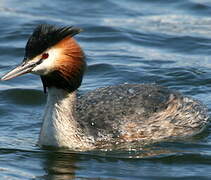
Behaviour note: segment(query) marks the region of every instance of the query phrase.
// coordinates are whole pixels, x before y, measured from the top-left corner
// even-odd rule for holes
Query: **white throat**
[[[53,88],[49,88],[48,91],[48,95],[46,107],[44,115],[43,125],[42,126],[39,139],[39,143],[40,145],[60,147],[68,147],[72,149],[86,149],[90,146],[90,142],[89,138],[84,135],[80,126],[75,118],[75,110],[76,96],[76,92],[69,93],[61,89]]]

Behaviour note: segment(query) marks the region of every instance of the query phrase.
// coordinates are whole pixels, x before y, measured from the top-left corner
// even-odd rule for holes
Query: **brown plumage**
[[[82,81],[83,75],[86,68],[86,64],[84,60],[85,56],[82,50],[76,41],[72,38],[68,36],[59,42],[54,46],[51,48],[61,50],[59,58],[54,65],[54,70],[49,74],[45,76],[41,76],[41,77],[43,84],[45,93],[46,91],[46,87],[56,87],[65,89],[70,92],[71,92],[77,89],[80,85]]]
[[[194,135],[202,131],[208,124],[208,119],[207,108],[197,100],[184,96],[177,92],[155,84],[126,84],[113,86],[97,89],[82,96],[76,102],[76,89],[80,86],[86,66],[84,53],[78,44],[72,37],[82,30],[72,27],[62,27],[60,28],[49,25],[40,25],[34,31],[27,42],[25,55],[23,63],[10,72],[3,76],[1,80],[7,80],[29,72],[40,75],[42,80],[45,92],[48,88],[48,95],[44,119],[39,139],[39,144],[46,146],[68,147],[75,150],[87,150],[109,146],[111,147],[115,144],[131,142],[146,143],[164,140],[168,139],[185,137]]]

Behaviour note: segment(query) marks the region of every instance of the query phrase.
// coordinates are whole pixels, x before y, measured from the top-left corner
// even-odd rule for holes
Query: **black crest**
[[[70,26],[64,27],[58,27],[51,25],[46,24],[42,24],[38,26],[37,26],[33,32],[31,36],[30,36],[25,48],[25,59],[31,59],[38,55],[47,49],[51,47],[63,39],[67,36],[71,36],[71,37],[81,32],[82,31],[81,29]]]

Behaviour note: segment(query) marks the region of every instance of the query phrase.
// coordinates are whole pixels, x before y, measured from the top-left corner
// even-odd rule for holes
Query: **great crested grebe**
[[[74,150],[87,150],[100,148],[102,144],[110,146],[116,143],[137,142],[155,142],[167,139],[191,136],[199,133],[207,126],[208,120],[207,109],[200,102],[189,97],[183,96],[179,93],[158,85],[152,84],[126,84],[101,88],[88,93],[77,99],[76,90],[80,86],[86,66],[84,53],[78,44],[72,37],[80,32],[80,29],[72,27],[56,27],[52,25],[39,25],[30,36],[25,48],[25,57],[20,65],[3,76],[0,80],[8,80],[26,73],[40,74],[44,89],[48,94],[46,109],[45,108],[44,118],[39,138],[39,144],[43,146],[68,147]]]

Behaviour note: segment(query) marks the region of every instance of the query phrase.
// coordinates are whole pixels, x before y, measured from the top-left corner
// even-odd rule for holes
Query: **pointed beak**
[[[38,64],[34,62],[25,62],[25,61],[18,66],[7,73],[2,77],[1,78],[2,81],[8,80],[19,76],[27,73],[31,72],[33,68]]]

